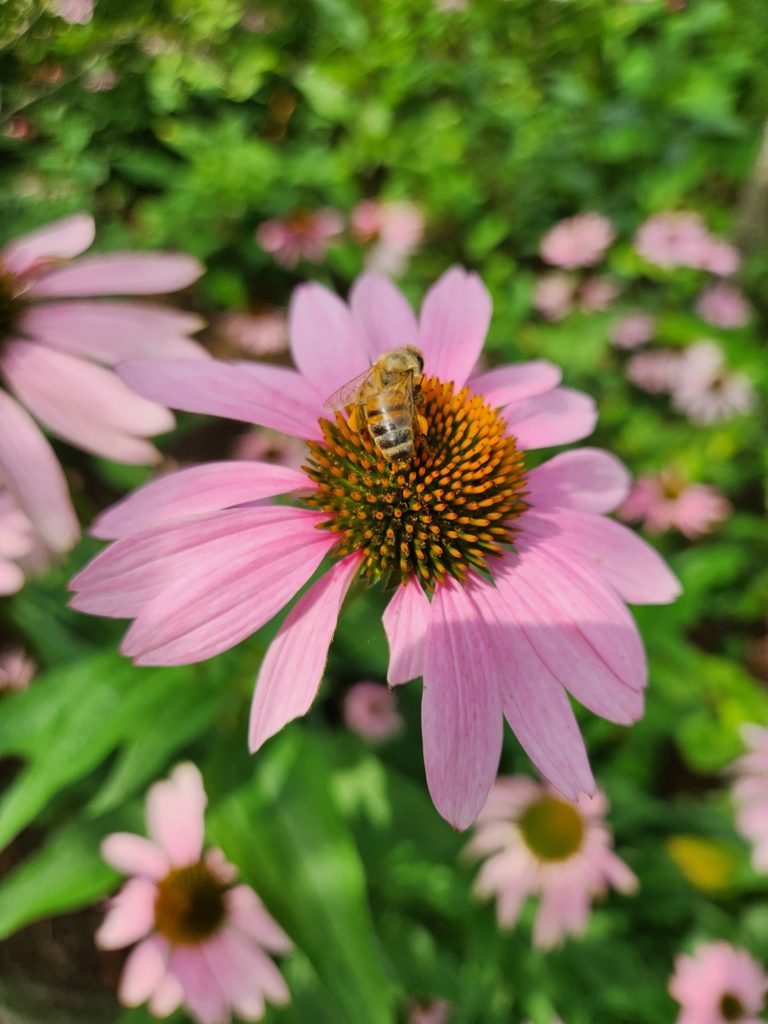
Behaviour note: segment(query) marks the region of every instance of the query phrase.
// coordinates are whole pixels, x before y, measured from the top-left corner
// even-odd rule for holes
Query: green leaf
[[[225,800],[209,815],[209,833],[259,893],[313,965],[329,994],[338,1006],[335,1019],[339,1024],[393,1024],[393,986],[384,971],[368,905],[363,865],[331,795],[331,778],[327,765],[307,733],[295,726],[276,740],[260,758],[253,780]]]

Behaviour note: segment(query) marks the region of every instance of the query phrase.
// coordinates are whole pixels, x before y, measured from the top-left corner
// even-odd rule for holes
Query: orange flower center
[[[174,945],[188,945],[200,943],[218,930],[225,918],[224,894],[227,888],[212,872],[203,860],[193,865],[173,869],[158,883],[154,909],[156,929]]]
[[[547,795],[533,802],[528,806],[517,823],[527,845],[539,860],[553,862],[566,860],[575,854],[581,847],[584,836],[584,821],[578,810],[573,804],[554,796]]]

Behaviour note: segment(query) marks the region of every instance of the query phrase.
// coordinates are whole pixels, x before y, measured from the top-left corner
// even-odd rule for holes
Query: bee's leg
[[[426,417],[419,413],[416,413],[416,421],[419,433],[423,435],[427,435],[429,425]]]
[[[366,421],[364,406],[361,404],[355,404],[349,416],[348,421],[350,429],[357,433],[362,433],[365,427]]]

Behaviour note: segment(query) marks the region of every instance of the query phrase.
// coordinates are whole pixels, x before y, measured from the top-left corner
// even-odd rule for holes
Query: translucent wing
[[[361,389],[371,375],[371,367],[364,371],[347,382],[330,396],[324,403],[324,408],[329,409],[337,409],[352,403],[357,403]]]

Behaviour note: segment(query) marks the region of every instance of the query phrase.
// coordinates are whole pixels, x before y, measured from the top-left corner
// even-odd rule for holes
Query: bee
[[[408,462],[412,458],[416,430],[423,435],[427,433],[427,420],[416,411],[420,398],[420,387],[424,362],[420,351],[411,345],[388,351],[381,355],[370,368],[344,385],[327,400],[326,407],[331,409],[353,404],[354,408],[349,420],[350,427],[359,433],[366,427],[376,449],[388,461]]]

